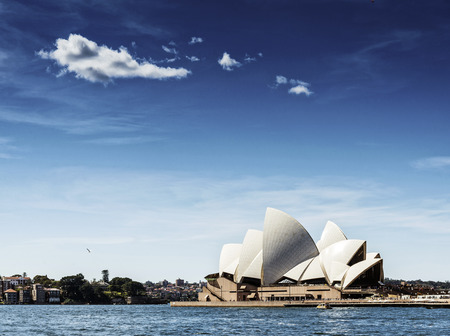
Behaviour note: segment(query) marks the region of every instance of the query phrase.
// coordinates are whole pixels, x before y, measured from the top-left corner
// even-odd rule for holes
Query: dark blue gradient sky
[[[385,259],[385,275],[392,278],[449,280],[450,272],[440,268],[439,255],[449,253],[450,221],[450,110],[450,4],[446,1],[264,1],[0,1],[0,221],[3,231],[13,230],[22,237],[1,243],[0,252],[15,251],[16,257],[1,264],[0,275],[24,272],[58,277],[81,272],[89,278],[99,277],[102,269],[109,268],[111,276],[130,276],[142,281],[183,277],[193,282],[216,270],[222,244],[241,241],[248,228],[261,229],[266,206],[279,208],[297,218],[317,241],[327,220],[334,220],[350,238],[367,239],[369,250],[379,251]],[[37,251],[54,260],[26,261],[26,256]],[[144,67],[156,69],[160,77],[147,73]],[[88,246],[94,253],[85,255]]]

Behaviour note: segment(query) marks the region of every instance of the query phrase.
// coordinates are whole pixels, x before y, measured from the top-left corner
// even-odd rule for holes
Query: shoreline
[[[218,307],[241,308],[300,308],[314,308],[321,303],[328,303],[332,308],[337,307],[404,307],[415,308],[419,307],[431,309],[444,308],[450,308],[450,301],[432,301],[424,302],[399,300],[385,301],[350,300],[331,301],[316,300],[318,301],[301,302],[289,301],[269,301],[265,302],[261,301],[242,301],[220,302],[204,302],[178,301],[170,302],[170,307]]]

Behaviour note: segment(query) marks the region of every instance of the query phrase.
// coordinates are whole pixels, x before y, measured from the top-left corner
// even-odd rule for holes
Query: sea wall
[[[170,302],[170,307],[236,307],[261,308],[278,307],[282,308],[297,307],[315,307],[319,304],[324,302],[328,303],[332,307],[414,307],[437,308],[450,308],[450,302],[445,300],[425,301],[427,302],[416,301],[394,300],[344,300],[339,300],[335,301],[331,300],[316,300],[312,301],[299,302],[287,301],[245,301],[223,302]]]

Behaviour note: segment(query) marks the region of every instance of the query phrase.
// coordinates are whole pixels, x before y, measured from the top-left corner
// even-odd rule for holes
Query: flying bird
[[[90,253],[91,253],[90,249],[86,248],[86,250]]]

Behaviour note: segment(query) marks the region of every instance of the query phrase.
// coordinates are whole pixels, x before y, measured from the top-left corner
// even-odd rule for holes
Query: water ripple
[[[34,336],[57,336],[62,335],[73,336],[77,335],[90,336],[117,335],[134,336],[161,335],[219,335],[223,334],[238,335],[353,335],[449,335],[448,328],[450,317],[450,309],[439,309],[429,310],[422,308],[335,308],[323,311],[312,308],[183,308],[172,308],[166,305],[118,306],[30,306],[0,306],[0,315],[2,319],[0,326],[0,335],[20,334]]]

